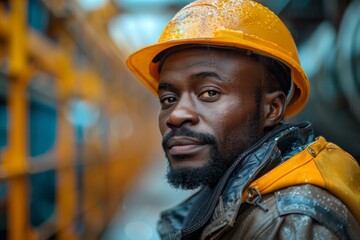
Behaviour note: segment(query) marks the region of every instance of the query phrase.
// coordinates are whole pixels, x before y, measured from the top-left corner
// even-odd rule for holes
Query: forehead
[[[225,79],[231,81],[240,81],[244,83],[248,82],[257,84],[257,80],[261,79],[264,73],[264,68],[262,64],[254,59],[252,56],[247,56],[242,52],[234,51],[227,49],[201,48],[192,48],[188,49],[183,49],[169,54],[163,61],[160,70],[160,82],[179,77],[180,79],[189,75],[204,72],[214,72],[216,73]]]
[[[163,58],[161,63],[160,72],[163,68],[164,64],[177,60],[181,57],[181,60],[188,60],[189,62],[193,61],[197,62],[197,61],[202,59],[206,61],[201,61],[205,64],[213,63],[218,60],[218,61],[222,61],[225,59],[229,61],[235,61],[239,59],[243,59],[243,61],[251,61],[253,57],[247,56],[245,50],[238,51],[235,49],[233,50],[229,48],[217,48],[202,46],[204,47],[193,47],[175,50],[165,55],[167,56]]]

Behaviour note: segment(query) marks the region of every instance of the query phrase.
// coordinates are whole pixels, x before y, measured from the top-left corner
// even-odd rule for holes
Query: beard
[[[166,175],[167,180],[170,185],[175,188],[186,189],[195,189],[203,185],[214,185],[218,180],[224,173],[229,166],[231,162],[225,160],[219,151],[215,139],[215,137],[209,134],[204,134],[196,133],[192,131],[187,128],[183,128],[172,134],[171,135],[175,134],[177,136],[187,136],[196,138],[204,140],[205,139],[210,140],[205,142],[210,146],[210,160],[208,164],[202,167],[196,168],[186,168],[176,169],[172,168],[168,155],[165,151],[168,162],[168,169]],[[176,159],[186,158],[186,156],[180,156]]]
[[[190,189],[195,189],[201,186],[207,186],[211,187],[215,185],[238,156],[260,139],[259,129],[261,93],[260,89],[256,89],[255,95],[256,105],[256,110],[244,124],[244,131],[247,136],[245,141],[240,138],[235,141],[232,139],[224,139],[223,143],[223,147],[228,149],[222,153],[219,149],[215,136],[210,134],[198,133],[191,130],[185,127],[174,129],[168,134],[164,136],[162,144],[166,157],[168,160],[168,167],[166,177],[169,184],[173,187],[187,190]],[[174,136],[186,136],[196,138],[209,145],[210,149],[209,160],[205,166],[197,168],[186,168],[176,169],[172,168],[166,148],[167,141]],[[188,156],[178,156],[177,159],[185,158]]]

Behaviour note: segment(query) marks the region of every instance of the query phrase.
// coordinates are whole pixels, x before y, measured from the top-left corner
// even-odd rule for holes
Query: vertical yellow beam
[[[26,37],[27,33],[26,31],[27,17],[27,4],[26,0],[10,0],[10,14],[9,18],[10,26],[10,50],[9,48],[10,59],[9,74],[12,76],[20,75],[25,71],[27,58],[26,57],[27,41]]]
[[[68,240],[77,239],[75,231],[76,204],[77,200],[76,184],[75,155],[74,148],[75,144],[74,140],[75,134],[73,128],[66,118],[66,114],[64,106],[60,106],[58,116],[58,133],[57,142],[58,162],[59,168],[57,175],[58,180],[57,187],[57,216],[58,238],[60,240]],[[74,79],[74,74],[70,64],[66,58],[64,57],[59,59],[59,64],[58,66],[59,70],[57,82],[57,89],[61,105],[67,102],[73,87],[72,82]]]
[[[26,110],[26,101],[25,97],[26,91],[26,87],[24,83],[18,79],[10,81],[9,94],[9,120],[10,126],[8,134],[8,150],[5,156],[4,163],[4,167],[8,174],[14,176],[9,179],[8,206],[8,220],[9,240],[19,240],[26,239],[26,234],[28,230],[28,210],[27,206],[28,193],[27,176],[25,175],[27,167],[26,156],[26,121],[27,117]]]
[[[25,73],[26,65],[26,4],[25,0],[10,0],[10,35],[9,42],[10,46],[9,53],[9,74],[10,76],[8,101],[9,113],[8,149],[4,161],[4,169],[10,175],[14,176],[9,179],[8,205],[8,232],[10,240],[20,240],[27,239],[27,234],[29,229],[28,224],[28,189],[26,171],[27,173],[27,164],[26,160],[27,150],[27,143],[26,139],[27,135],[26,123],[27,119],[26,92],[27,83],[29,78]]]

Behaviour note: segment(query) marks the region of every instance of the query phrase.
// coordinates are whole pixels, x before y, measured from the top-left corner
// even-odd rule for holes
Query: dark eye
[[[164,108],[165,108],[170,106],[176,102],[178,100],[175,97],[171,96],[166,97],[165,95],[165,97],[161,97],[160,99],[160,103],[163,109]]]
[[[208,90],[203,92],[199,95],[200,100],[201,99],[206,100],[214,100],[221,94],[218,91],[214,90]]]

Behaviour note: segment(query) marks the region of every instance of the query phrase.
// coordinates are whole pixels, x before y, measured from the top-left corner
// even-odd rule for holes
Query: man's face
[[[161,107],[159,115],[159,126],[163,139],[163,147],[169,162],[168,181],[174,186],[188,189],[195,188],[201,185],[210,185],[216,182],[235,159],[239,155],[262,136],[261,105],[261,82],[265,75],[263,66],[250,57],[224,50],[195,48],[175,52],[166,58],[161,68],[158,91]]]

